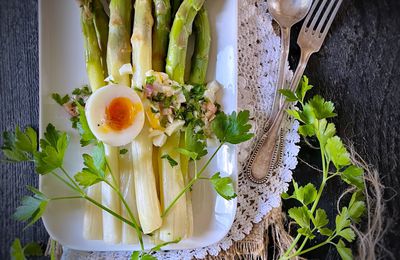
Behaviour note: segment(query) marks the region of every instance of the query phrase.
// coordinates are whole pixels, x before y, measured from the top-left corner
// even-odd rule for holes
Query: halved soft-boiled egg
[[[120,146],[128,144],[139,134],[143,127],[145,118],[143,106],[140,98],[132,88],[122,85],[113,84],[100,88],[94,92],[87,101],[85,111],[89,127],[98,140],[112,146]]]

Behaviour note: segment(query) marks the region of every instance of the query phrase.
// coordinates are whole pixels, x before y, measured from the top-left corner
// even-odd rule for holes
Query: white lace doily
[[[181,259],[204,258],[207,254],[216,255],[222,250],[227,250],[236,241],[242,240],[252,229],[254,223],[258,223],[274,207],[279,207],[281,193],[287,190],[288,184],[292,177],[291,170],[296,167],[299,148],[296,144],[300,139],[297,133],[298,123],[288,118],[284,121],[284,153],[282,163],[266,184],[255,184],[248,180],[243,170],[246,166],[247,159],[257,143],[265,128],[274,97],[274,87],[277,80],[277,72],[280,50],[280,39],[275,33],[272,26],[272,18],[267,12],[267,5],[265,1],[255,0],[239,0],[239,77],[238,81],[239,97],[239,108],[249,110],[252,117],[253,130],[257,136],[252,141],[240,145],[238,158],[241,171],[238,182],[238,204],[236,218],[229,233],[221,241],[207,247],[187,250],[160,252],[156,255],[160,259]],[[130,256],[130,252],[84,252],[64,249],[63,259],[126,259]],[[288,70],[286,74],[290,78],[292,73]]]

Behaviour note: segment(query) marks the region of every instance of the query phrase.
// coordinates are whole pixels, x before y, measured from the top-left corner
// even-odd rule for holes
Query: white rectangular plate
[[[55,92],[62,94],[70,93],[74,88],[82,86],[88,82],[85,68],[83,42],[80,24],[80,11],[75,1],[57,0],[40,0],[39,5],[40,87],[40,124],[41,136],[48,123],[52,123],[59,129],[68,133],[71,137],[71,143],[65,158],[66,169],[73,175],[82,168],[81,154],[90,150],[80,148],[77,132],[70,127],[70,123],[64,110],[51,99],[51,94]],[[237,109],[237,2],[233,0],[216,0],[207,2],[212,32],[212,43],[209,72],[209,79],[217,79],[224,87],[221,95],[220,102],[227,113]],[[183,240],[178,244],[171,245],[164,249],[186,249],[206,246],[217,242],[227,234],[233,222],[236,211],[236,200],[226,201],[215,193],[209,183],[201,181],[194,186],[193,193],[194,223],[194,236],[188,239]],[[87,241],[82,237],[83,214],[83,201],[75,200],[51,202],[43,218],[44,224],[51,237],[71,249],[97,251],[126,250],[138,249],[138,245],[107,244],[101,241]],[[230,146],[224,146],[208,169],[208,175],[218,172],[225,176],[231,176],[237,184],[237,161],[235,148]],[[47,175],[40,178],[40,190],[51,196],[71,195],[71,191],[55,178]],[[146,240],[147,248],[151,246]]]

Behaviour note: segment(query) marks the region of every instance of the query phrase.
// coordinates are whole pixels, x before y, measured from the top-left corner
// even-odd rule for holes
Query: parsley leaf
[[[57,93],[53,93],[52,95],[52,99],[61,106],[62,106],[70,101],[70,96],[68,95],[66,95],[62,97]]]
[[[193,160],[196,160],[198,156],[198,154],[194,152],[192,152],[186,149],[182,148],[176,148],[175,150],[181,154],[184,155]]]
[[[93,157],[87,154],[83,154],[84,163],[85,167],[83,168],[81,172],[77,173],[74,177],[78,184],[84,187],[88,187],[93,185],[104,180],[106,176],[106,172],[107,164],[104,149],[104,145],[100,141],[93,150]]]
[[[152,76],[147,76],[145,80],[145,83],[148,84],[153,84],[155,82],[156,78],[155,76],[151,75]]]
[[[123,155],[127,153],[128,151],[128,149],[124,149],[126,148],[122,149],[118,152],[122,155]]]
[[[303,206],[304,207],[294,207],[290,209],[289,210],[288,212],[290,217],[301,227],[304,228],[309,228],[310,226],[310,218],[308,214],[308,210]]]
[[[253,133],[249,133],[251,126],[249,123],[249,110],[241,111],[237,114],[234,112],[229,116],[222,112],[220,112],[212,122],[211,125],[212,129],[216,136],[220,141],[221,143],[225,143],[225,142],[233,144],[238,144],[246,141],[251,139],[254,135]]]
[[[41,247],[38,243],[34,242],[29,242],[31,243],[26,244],[23,249],[25,257],[26,256],[43,256],[43,252]]]
[[[349,242],[351,242],[355,239],[355,235],[356,236],[354,232],[351,228],[348,228],[344,229],[338,232],[337,234],[345,239]]]
[[[317,196],[317,191],[314,185],[310,183],[306,185],[307,186],[296,188],[295,186],[295,190],[293,194],[296,199],[305,205],[309,205],[310,203],[314,202]]]
[[[336,244],[336,248],[339,254],[343,260],[352,260],[353,258],[352,252],[350,248],[349,247],[348,249],[342,240],[338,240],[340,241]]]
[[[167,159],[171,167],[177,166],[178,164],[178,162],[173,159],[170,155],[166,154],[165,154],[161,156],[161,159]]]
[[[197,154],[195,159],[193,159],[192,156],[188,156],[194,160],[197,160],[206,155],[207,151],[206,146],[207,148],[206,141],[204,135],[195,132],[195,127],[194,123],[190,123],[186,128],[185,132],[184,143],[183,147],[188,151],[194,154],[191,155]]]
[[[338,136],[333,136],[335,137],[332,137],[327,140],[325,148],[326,152],[326,156],[328,160],[332,161],[335,166],[337,170],[339,170],[344,166],[346,166],[350,164],[350,156],[343,144],[341,140]]]
[[[76,103],[79,115],[79,122],[77,123],[77,127],[81,138],[80,142],[82,146],[86,146],[90,144],[98,142],[96,138],[90,129],[87,120],[84,107],[77,102]]]
[[[336,129],[334,124],[332,123],[328,123],[326,119],[317,120],[315,124],[317,129],[316,134],[321,146],[325,146],[328,139],[332,137],[336,134]]]
[[[309,81],[308,77],[304,76],[303,75],[302,79],[299,84],[296,91],[296,96],[298,100],[302,103],[304,102],[304,99],[307,92],[313,88],[313,86],[311,85],[309,85]]]
[[[364,184],[363,173],[364,173],[363,169],[353,165],[351,165],[344,171],[340,175],[342,180],[351,185],[353,185],[360,189],[362,189],[364,188]]]
[[[348,213],[350,218],[355,222],[358,223],[360,220],[362,215],[365,213],[366,209],[365,203],[363,200],[362,202],[363,198],[362,192],[359,191],[354,193],[353,194],[349,203]]]
[[[233,183],[231,178],[229,177],[221,177],[219,172],[211,176],[210,180],[213,186],[217,193],[225,199],[230,200],[238,196],[237,195],[236,192],[235,194]]]
[[[298,101],[298,99],[295,93],[288,89],[281,89],[280,88],[279,93],[286,97],[286,101],[289,102],[294,102]]]
[[[26,258],[24,254],[24,251],[21,244],[20,240],[17,237],[13,242],[10,251],[10,255],[12,260],[25,260]]]
[[[40,140],[41,151],[34,154],[35,158],[35,162],[36,170],[39,174],[45,174],[50,172],[62,166],[66,150],[68,146],[69,142],[69,138],[67,134],[57,131],[53,125],[49,124],[46,129],[46,131],[44,134],[45,138]]]
[[[328,118],[337,116],[337,114],[333,112],[334,110],[334,105],[333,103],[329,101],[325,101],[325,99],[318,95],[315,95],[308,103],[313,109],[314,112],[317,119],[319,120],[324,118]]]
[[[348,211],[347,207],[343,207],[340,214],[336,216],[335,222],[336,226],[336,231],[337,233],[344,229],[345,228],[349,227],[351,223],[348,216]]]
[[[319,209],[316,210],[315,219],[314,226],[318,228],[319,229],[328,224],[329,222],[328,217],[327,219],[327,215],[325,211],[325,210],[319,208]]]
[[[13,214],[14,218],[20,221],[29,221],[28,225],[26,227],[30,226],[40,219],[40,218],[43,214],[47,206],[49,200],[48,199],[41,196],[33,195],[35,196],[25,196],[22,200],[22,205],[17,208],[15,213]]]
[[[23,133],[17,126],[15,133],[11,132],[4,132],[3,135],[4,143],[1,148],[5,156],[9,161],[14,162],[18,162],[27,161],[32,159],[32,154],[37,151],[37,135],[35,130],[29,127]]]
[[[314,239],[315,237],[315,236],[312,232],[312,230],[308,227],[301,227],[303,228],[299,228],[297,231],[298,233],[303,235],[310,239]]]

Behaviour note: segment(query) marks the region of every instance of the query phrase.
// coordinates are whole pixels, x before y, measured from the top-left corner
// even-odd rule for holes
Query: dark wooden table
[[[320,52],[312,57],[306,71],[312,84],[318,87],[314,91],[335,103],[339,117],[335,119],[339,135],[349,142],[354,143],[356,150],[380,171],[384,184],[396,191],[400,189],[400,45],[400,0],[345,0],[324,46]],[[24,127],[30,125],[38,129],[38,24],[37,20],[38,8],[37,0],[1,0],[0,8],[0,131],[11,130],[17,125]],[[30,164],[14,165],[0,164],[0,193],[2,197],[0,205],[0,259],[8,259],[10,243],[18,236],[23,242],[36,241],[47,244],[48,235],[40,222],[24,231],[24,225],[13,220],[11,216],[23,196],[27,194],[25,185],[37,185],[37,179]],[[381,242],[394,254],[400,253],[400,229],[397,224],[400,219],[400,200],[396,197],[387,203],[387,215],[391,225]],[[332,217],[335,212],[333,202],[343,187],[336,184],[328,186],[326,197],[322,199],[322,206],[328,210],[328,214]],[[302,183],[319,177],[312,169],[300,162],[293,176]],[[303,144],[299,157],[317,166],[319,154]],[[316,259],[338,259],[335,249],[327,247],[307,256]],[[297,64],[299,51],[295,43],[298,27],[294,29],[290,60],[292,65]],[[395,193],[388,189],[386,193],[387,199]]]

